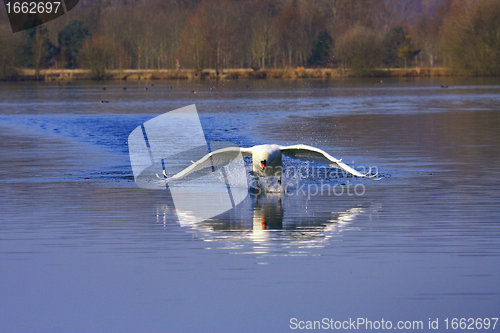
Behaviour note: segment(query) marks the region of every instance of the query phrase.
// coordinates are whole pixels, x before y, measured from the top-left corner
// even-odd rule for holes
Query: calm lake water
[[[435,79],[380,79],[325,81],[240,81],[219,83],[157,82],[95,82],[59,84],[31,83],[0,83],[0,332],[286,332],[305,321],[347,321],[362,318],[374,322],[391,321],[393,331],[399,321],[421,321],[425,332],[436,319],[442,332],[453,318],[498,318],[500,314],[500,79]],[[132,130],[154,116],[195,103],[208,142],[222,141],[245,147],[266,143],[313,145],[355,167],[377,167],[381,180],[333,177],[314,165],[285,159],[286,167],[305,169],[306,177],[285,176],[284,183],[292,184],[288,193],[251,194],[233,210],[196,225],[180,224],[169,191],[145,190],[134,183],[126,139]],[[325,184],[336,192],[318,191]]]

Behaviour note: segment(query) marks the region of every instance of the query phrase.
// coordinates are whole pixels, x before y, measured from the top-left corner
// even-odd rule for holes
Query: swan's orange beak
[[[263,162],[261,162],[261,167],[263,170],[266,166],[267,165]]]

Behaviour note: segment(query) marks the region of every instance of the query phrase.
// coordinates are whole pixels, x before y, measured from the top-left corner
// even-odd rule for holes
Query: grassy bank
[[[360,73],[347,69],[335,68],[337,69],[300,69],[268,69],[264,70],[240,69],[228,69],[223,72],[219,79],[226,80],[249,79],[302,79],[306,78],[327,79],[351,77],[429,77],[452,76],[452,72],[447,69],[439,68],[375,69],[364,73]],[[105,80],[187,80],[216,79],[216,71],[210,69],[204,70],[201,74],[193,70],[185,69],[179,71],[177,70],[110,70],[106,72]],[[41,70],[37,78],[35,75],[35,71],[31,69],[21,69],[17,78],[19,80],[71,81],[76,80],[88,80],[92,79],[90,70],[80,69],[53,69]]]

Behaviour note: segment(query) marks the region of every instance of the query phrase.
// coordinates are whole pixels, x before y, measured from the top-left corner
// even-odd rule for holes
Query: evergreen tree
[[[398,54],[399,50],[405,42],[405,33],[404,29],[400,24],[389,31],[386,35],[383,40],[383,58],[384,62],[387,67],[398,67],[399,63],[398,62]]]
[[[76,20],[72,20],[60,31],[58,35],[59,51],[60,57],[64,64],[66,68],[75,68],[79,53],[86,38],[91,37],[91,34],[88,27],[84,23],[83,21]]]
[[[327,30],[324,30],[319,33],[317,40],[313,44],[312,52],[308,60],[309,65],[314,66],[321,65],[325,65],[328,61],[331,46],[333,41],[330,35]]]
[[[404,67],[406,67],[407,63],[413,59],[421,50],[415,50],[414,46],[408,33],[404,30],[403,26],[399,25],[392,29],[383,39],[383,58],[384,62],[387,67],[400,67],[400,62],[404,62]]]

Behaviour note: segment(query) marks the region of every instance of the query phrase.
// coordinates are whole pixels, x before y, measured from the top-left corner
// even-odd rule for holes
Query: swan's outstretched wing
[[[280,149],[283,155],[299,159],[329,164],[329,165],[338,167],[356,176],[361,177],[366,177],[367,175],[361,173],[347,165],[327,153],[321,149],[310,146],[304,145],[295,145],[291,146],[280,146]]]
[[[163,171],[165,177],[167,177],[166,181],[168,182],[182,178],[189,174],[206,168],[217,167],[226,165],[230,163],[237,158],[238,154],[241,153],[243,157],[251,156],[251,148],[229,147],[217,150],[206,155],[202,158],[183,170],[169,178],[169,176]]]

